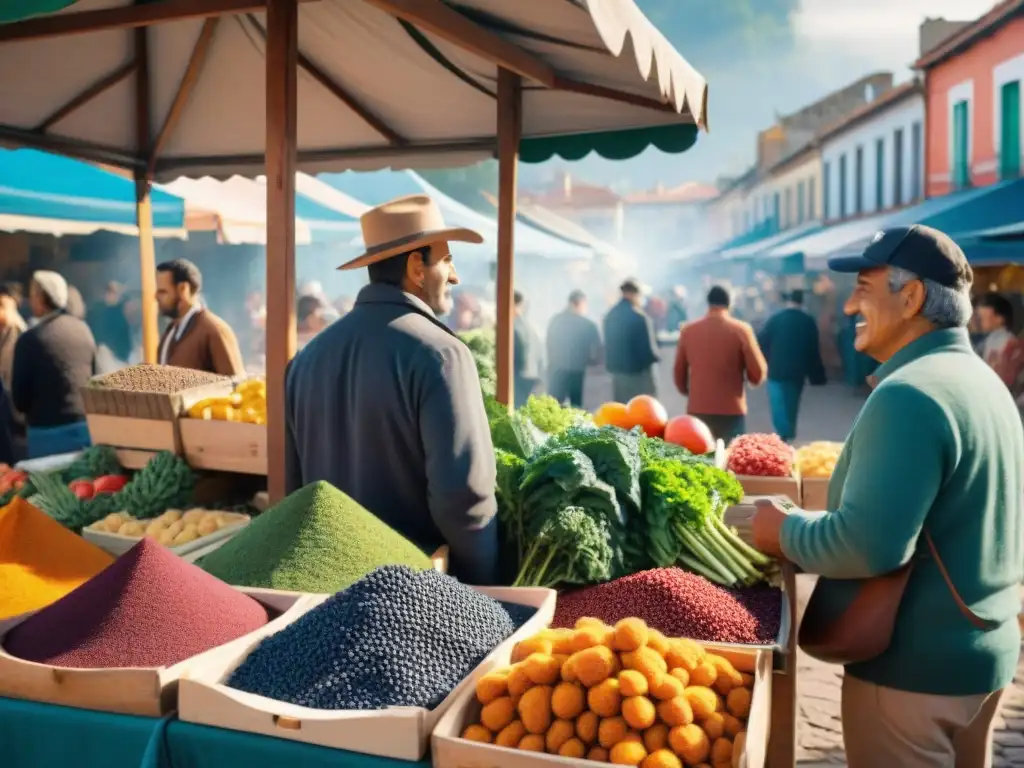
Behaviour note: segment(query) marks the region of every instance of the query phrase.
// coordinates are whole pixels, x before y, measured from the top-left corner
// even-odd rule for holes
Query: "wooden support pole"
[[[499,174],[498,236],[496,293],[497,297],[496,361],[497,373],[497,400],[510,407],[514,404],[513,357],[514,234],[517,190],[517,168],[522,125],[522,100],[521,79],[518,74],[502,68],[498,70],[497,122]]]
[[[268,491],[272,504],[285,496],[286,420],[284,378],[285,369],[294,354],[296,346],[295,285],[295,189],[297,126],[298,9],[295,0],[267,0],[266,29],[266,158],[267,202],[266,291],[267,300],[266,353],[268,453]]]
[[[143,362],[158,363],[158,310],[156,302],[156,265],[151,196],[151,177],[143,171],[137,171],[136,178],[137,221],[140,255],[140,279],[142,320]],[[140,157],[147,156],[152,138],[148,46],[148,31],[144,27],[134,29],[136,73],[136,146]]]

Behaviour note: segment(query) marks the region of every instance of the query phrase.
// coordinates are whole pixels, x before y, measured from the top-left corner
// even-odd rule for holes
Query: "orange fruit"
[[[626,407],[630,427],[639,426],[650,437],[661,437],[668,422],[668,414],[663,405],[655,398],[648,395],[640,395],[630,400]]]
[[[600,406],[594,415],[594,421],[597,426],[615,426],[624,429],[631,429],[633,425],[630,420],[626,405],[618,402],[608,402]]]

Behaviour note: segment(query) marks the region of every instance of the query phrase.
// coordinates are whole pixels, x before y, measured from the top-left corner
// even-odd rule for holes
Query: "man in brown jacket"
[[[678,343],[674,371],[676,388],[687,397],[687,413],[704,421],[716,438],[728,441],[744,432],[747,408],[744,385],[744,379],[754,387],[764,382],[767,372],[767,364],[751,326],[731,316],[729,311],[730,297],[725,287],[715,286],[707,294],[708,314],[703,318],[683,326]]]
[[[244,375],[244,366],[236,336],[228,324],[200,304],[198,296],[202,286],[202,274],[192,262],[182,259],[160,263],[157,267],[157,286],[156,297],[161,313],[172,320],[160,340],[158,351],[159,364],[195,369],[230,376]]]

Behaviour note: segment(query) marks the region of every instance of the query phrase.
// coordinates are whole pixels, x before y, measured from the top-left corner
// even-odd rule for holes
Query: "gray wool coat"
[[[352,311],[317,335],[292,361],[286,373],[287,456],[288,493],[319,479],[331,483],[427,552],[448,544],[451,573],[469,584],[495,584],[498,571],[498,542],[495,491],[495,458],[476,367],[470,351],[420,300],[389,285],[371,284],[362,289]]]

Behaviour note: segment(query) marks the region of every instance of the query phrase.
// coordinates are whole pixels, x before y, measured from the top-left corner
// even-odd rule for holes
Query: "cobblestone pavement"
[[[820,768],[845,765],[840,718],[840,668],[820,663],[801,653],[798,662],[797,764],[802,768]],[[866,396],[837,383],[823,387],[805,389],[798,428],[798,443],[813,440],[843,441]],[[1004,701],[995,736],[995,768],[1024,768],[1024,662],[1019,666],[1015,682]],[[749,391],[748,431],[771,431],[771,419],[764,387]],[[659,396],[671,415],[685,412],[685,399],[675,391],[668,365],[663,365],[659,378],[660,388]],[[610,382],[605,375],[588,376],[585,405],[592,410],[610,397]],[[810,596],[814,578],[801,576],[798,590],[802,603]],[[670,353],[665,359],[670,363]]]

